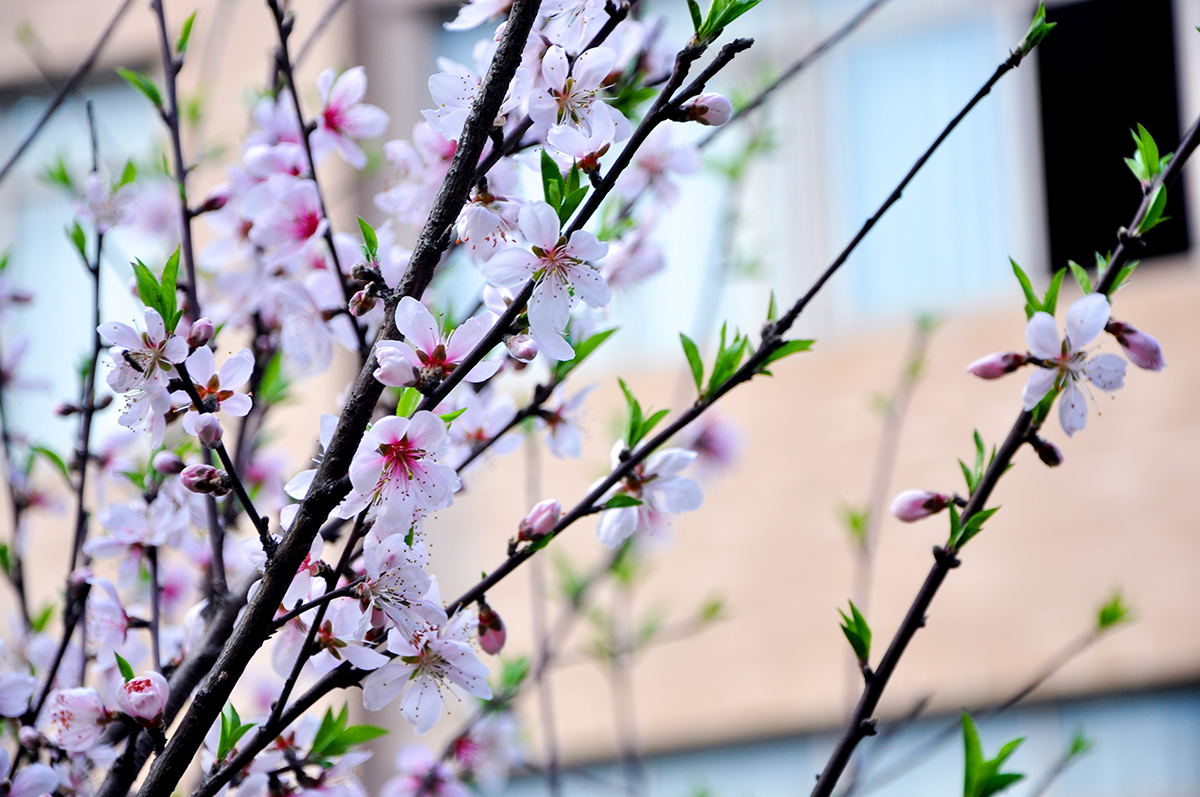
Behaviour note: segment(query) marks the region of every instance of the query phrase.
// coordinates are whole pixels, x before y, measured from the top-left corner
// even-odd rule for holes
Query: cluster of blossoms
[[[170,721],[168,675],[207,644],[213,617],[226,607],[213,573],[254,599],[280,538],[265,527],[237,536],[247,495],[258,514],[288,531],[313,485],[316,468],[294,472],[264,444],[263,417],[294,383],[328,370],[339,346],[377,364],[373,377],[388,390],[348,466],[349,489],[328,522],[354,521],[344,567],[335,569],[318,534],[275,612],[277,628],[266,645],[271,673],[251,695],[237,695],[248,716],[214,724],[200,758],[207,773],[228,765],[237,743],[230,728],[263,726],[282,691],[348,664],[363,672],[362,703],[371,712],[391,706],[422,735],[440,721],[449,695],[492,699],[483,653],[499,655],[508,636],[501,616],[484,602],[448,613],[426,554],[436,513],[449,507],[463,486],[462,470],[483,452],[500,457],[519,444],[518,420],[557,457],[581,457],[583,409],[595,386],[567,386],[557,369],[599,330],[612,327],[608,307],[615,292],[630,290],[667,267],[650,212],[633,212],[643,196],[664,208],[679,197],[676,179],[699,169],[699,151],[681,128],[725,123],[733,112],[727,99],[713,93],[694,97],[649,135],[617,182],[610,202],[620,220],[593,231],[569,227],[569,217],[631,132],[645,86],[660,84],[670,71],[674,55],[657,19],[623,19],[597,46],[587,47],[610,16],[602,0],[545,1],[482,157],[491,164],[455,221],[453,258],[478,274],[479,306],[465,318],[455,317],[438,283],[419,299],[404,296],[393,308],[401,340],[374,340],[411,256],[399,243],[419,231],[447,172],[502,30],[508,3],[483,0],[464,5],[451,30],[499,22],[475,49],[471,66],[442,61],[429,83],[432,105],[407,141],[383,142],[389,184],[374,200],[386,217],[359,238],[331,228],[316,172],[333,153],[355,170],[367,166],[370,140],[384,135],[389,117],[368,102],[364,69],[321,72],[316,87],[321,106],[306,125],[289,87],[256,100],[251,127],[225,180],[187,213],[206,222],[212,234],[196,258],[197,275],[186,286],[171,272],[137,271],[140,318],[108,321],[97,328],[107,350],[99,374],[119,404],[119,433],[90,448],[96,530],[82,545],[71,589],[82,596],[84,633],[55,656],[56,639],[39,627],[3,655],[0,714],[21,721],[21,746],[56,763],[26,765],[10,783],[13,795],[92,794],[93,771],[111,766],[131,726],[160,741]],[[672,515],[700,507],[701,487],[680,473],[699,457],[723,465],[737,445],[726,427],[714,426],[694,446],[656,452],[607,492],[598,530],[601,543],[662,540]],[[309,792],[350,797],[363,793],[349,772],[368,755],[331,744],[327,725],[306,714],[236,774],[232,784],[243,797]],[[436,761],[419,748],[403,752],[384,794],[465,794],[468,786],[494,791],[520,759],[515,718],[493,708],[456,741],[450,761]],[[98,171],[88,176],[74,209],[99,234],[142,228],[168,248],[182,237],[175,184],[148,174],[113,184]],[[534,543],[557,531],[564,509],[554,500],[539,502],[518,526],[516,543]],[[533,296],[493,352],[475,351],[530,280]],[[519,416],[512,389],[533,374],[541,381],[535,408]],[[464,381],[430,411],[413,411],[412,395],[429,395],[451,377]],[[526,185],[550,170],[574,196],[529,195]],[[320,418],[320,450],[331,445],[339,418]],[[26,299],[0,280],[0,310]],[[279,773],[290,766],[297,781],[281,785]],[[490,149],[504,139],[512,148],[500,157]],[[246,348],[224,348],[225,336],[247,343]],[[6,364],[3,388],[17,384]],[[101,577],[114,561],[116,578]]]

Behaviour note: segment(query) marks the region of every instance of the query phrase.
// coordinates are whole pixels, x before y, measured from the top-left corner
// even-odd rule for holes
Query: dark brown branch
[[[86,57],[59,87],[56,93],[31,130],[21,141],[0,170],[0,182],[2,182],[20,157],[32,143],[53,114],[61,105],[69,94],[77,87],[92,69],[122,17],[132,4],[132,0],[123,0]]]

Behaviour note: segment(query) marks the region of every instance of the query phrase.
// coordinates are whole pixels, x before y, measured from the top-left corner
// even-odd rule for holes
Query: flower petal
[[[1057,369],[1047,368],[1039,368],[1032,373],[1023,391],[1023,404],[1026,411],[1032,410],[1045,396],[1053,387],[1058,374]]]
[[[1072,351],[1078,350],[1096,338],[1104,328],[1109,319],[1111,309],[1107,298],[1104,294],[1093,293],[1076,301],[1069,310],[1066,319],[1066,334],[1069,345]]]
[[[1061,425],[1064,431],[1068,436],[1072,436],[1075,431],[1081,430],[1085,427],[1088,413],[1086,397],[1083,391],[1073,382],[1068,382],[1059,399],[1059,416]]]
[[[1061,345],[1056,323],[1052,315],[1042,312],[1036,312],[1029,321],[1026,330],[1026,340],[1032,352],[1040,358],[1047,359],[1059,358],[1062,354]]]

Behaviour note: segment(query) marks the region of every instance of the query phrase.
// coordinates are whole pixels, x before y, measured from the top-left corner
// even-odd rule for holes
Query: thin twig
[[[313,28],[305,39],[298,51],[293,62],[293,67],[298,68],[308,55],[316,41],[329,25],[340,9],[346,4],[347,0],[331,0]]]
[[[151,614],[150,629],[152,653],[152,666],[155,671],[162,673],[162,660],[160,646],[160,611],[161,585],[159,579],[158,550],[156,546],[149,546],[145,550],[151,583]]]
[[[123,0],[86,57],[59,87],[57,91],[32,128],[21,141],[0,170],[0,183],[6,177],[16,162],[31,144],[53,114],[62,104],[70,92],[74,90],[90,71],[98,59],[100,54],[123,16],[132,3],[132,0]]]

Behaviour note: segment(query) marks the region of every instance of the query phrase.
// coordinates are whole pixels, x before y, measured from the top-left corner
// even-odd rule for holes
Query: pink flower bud
[[[42,745],[46,740],[42,733],[35,727],[26,725],[19,728],[18,733],[18,739],[20,746],[29,749],[36,749]]]
[[[211,413],[201,413],[195,422],[196,433],[202,445],[208,448],[214,448],[221,442],[223,434],[219,420]]]
[[[48,703],[48,712],[53,724],[49,736],[54,744],[70,752],[86,751],[97,744],[110,717],[95,689],[82,687],[55,691],[50,697]]]
[[[207,212],[211,212],[219,210],[225,206],[230,198],[231,190],[228,183],[222,183],[212,189],[203,202],[196,211],[197,215]]]
[[[907,490],[896,496],[891,505],[891,512],[900,520],[906,522],[913,522],[937,513],[943,510],[951,502],[949,497],[941,494],[920,490]]]
[[[190,348],[195,349],[208,344],[212,339],[215,333],[215,324],[210,318],[204,317],[193,322],[190,329],[187,341]]]
[[[114,693],[114,702],[119,710],[136,719],[144,725],[154,725],[159,723],[168,697],[168,683],[161,674],[152,671],[144,675],[130,680]]]
[[[524,333],[509,336],[505,341],[506,346],[511,356],[521,362],[529,363],[538,355],[538,345],[531,335]]]
[[[502,649],[506,640],[506,630],[500,617],[485,603],[480,603],[478,618],[479,622],[478,629],[478,637],[481,648],[490,655],[497,655]]]
[[[1161,347],[1158,341],[1152,336],[1137,329],[1131,325],[1118,321],[1110,321],[1106,328],[1117,340],[1124,350],[1129,360],[1139,367],[1150,371],[1161,371],[1165,366]]]
[[[518,530],[518,539],[527,541],[539,539],[552,531],[562,514],[562,508],[558,501],[553,499],[547,499],[535,505],[526,517],[520,522]]]
[[[77,405],[69,402],[61,401],[55,404],[52,411],[56,415],[62,417],[68,417],[81,411],[81,408]]]
[[[988,355],[971,363],[967,368],[967,372],[983,379],[996,379],[1013,372],[1025,364],[1026,355],[1014,352],[1002,352]]]
[[[360,317],[371,311],[375,307],[376,303],[375,298],[371,296],[367,290],[363,289],[355,293],[352,297],[349,303],[349,311],[352,316],[356,317]]]
[[[683,104],[682,109],[688,121],[694,121],[707,126],[722,126],[732,117],[733,109],[730,101],[724,96],[718,93],[706,92]]]
[[[184,487],[190,491],[201,494],[211,494],[215,496],[221,496],[229,493],[232,486],[228,476],[223,472],[209,465],[198,464],[187,467],[181,472],[180,477]]]
[[[168,475],[178,474],[184,469],[185,463],[175,452],[163,450],[155,454],[152,460],[152,466],[154,470],[161,474]]]

